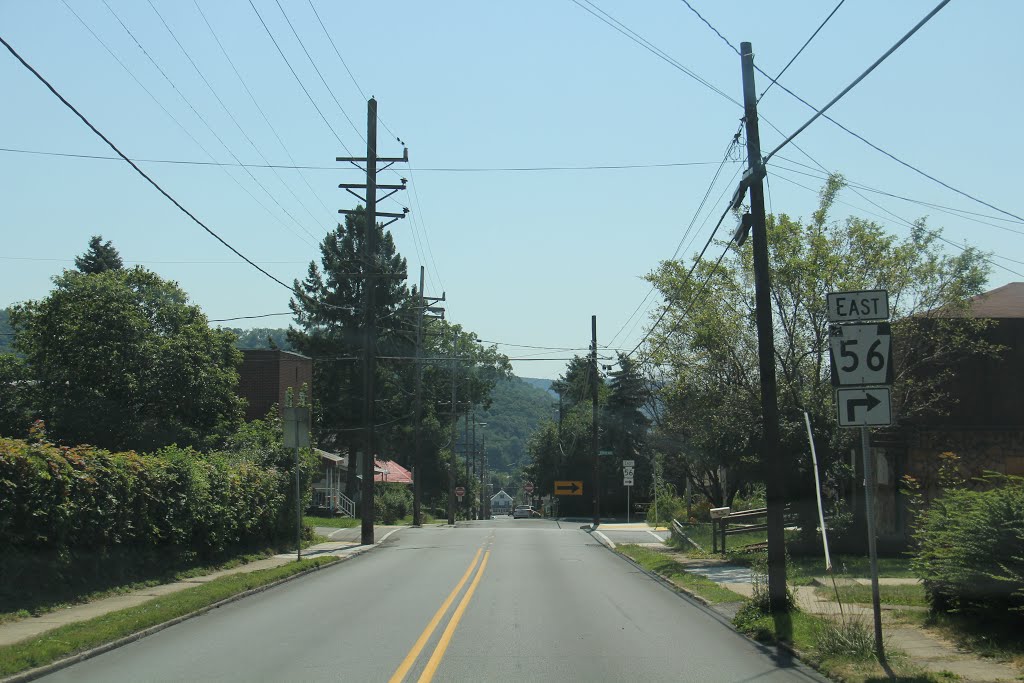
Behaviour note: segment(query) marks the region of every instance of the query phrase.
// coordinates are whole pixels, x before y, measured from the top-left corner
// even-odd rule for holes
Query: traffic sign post
[[[836,400],[839,427],[860,427],[865,478],[865,512],[872,591],[875,648],[880,662],[884,659],[878,579],[874,500],[876,480],[870,445],[870,426],[891,426],[892,418],[890,388],[893,376],[891,361],[891,332],[888,322],[865,324],[869,321],[887,320],[890,314],[887,291],[882,290],[828,293],[828,320],[837,324],[830,331],[830,347],[832,382],[836,388]]]
[[[463,486],[459,486],[455,488],[455,492],[459,502],[461,502],[466,492],[465,488]]]

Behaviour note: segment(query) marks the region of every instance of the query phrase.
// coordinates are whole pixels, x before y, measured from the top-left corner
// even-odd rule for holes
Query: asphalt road
[[[606,549],[576,523],[503,519],[446,527],[402,530],[370,553],[211,612],[49,676],[48,681],[574,681],[661,681],[770,682],[815,681],[820,679],[781,656],[736,634],[720,618],[673,592]]]

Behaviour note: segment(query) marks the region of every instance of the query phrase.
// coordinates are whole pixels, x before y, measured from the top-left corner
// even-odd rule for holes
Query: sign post
[[[868,550],[871,577],[875,648],[879,661],[885,662],[879,595],[874,500],[876,477],[870,447],[870,426],[891,426],[892,420],[890,385],[893,377],[891,361],[891,334],[888,322],[863,323],[870,321],[886,321],[890,314],[887,293],[884,289],[828,293],[828,320],[835,323],[830,332],[832,382],[835,387],[839,427],[860,427],[865,477],[865,515],[868,537]]]
[[[283,444],[286,448],[290,447],[294,448],[295,458],[296,525],[297,561],[301,561],[301,539],[302,522],[301,505],[302,501],[301,488],[300,456],[299,451],[301,447],[309,447],[310,416],[308,407],[285,407],[283,411]]]
[[[629,459],[625,459],[622,461],[623,473],[623,484],[627,490],[627,523],[630,523],[630,497],[631,489],[634,484],[635,460]]]
[[[465,488],[463,486],[459,486],[455,488],[455,492],[459,502],[461,503],[464,496],[466,492]]]

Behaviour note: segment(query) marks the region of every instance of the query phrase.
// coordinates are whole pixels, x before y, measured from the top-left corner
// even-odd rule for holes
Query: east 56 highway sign
[[[891,351],[891,335],[889,323],[846,325],[834,325],[830,333],[831,363],[833,386],[857,386],[890,384],[892,380]]]

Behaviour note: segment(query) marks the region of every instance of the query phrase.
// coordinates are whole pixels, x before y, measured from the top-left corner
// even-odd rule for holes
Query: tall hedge
[[[279,521],[287,501],[288,474],[273,467],[216,454],[202,454],[190,449],[170,447],[148,456],[132,452],[114,453],[90,446],[64,447],[48,443],[0,438],[0,550],[60,552],[85,549],[91,552],[129,548],[141,550],[168,547],[185,550],[199,557],[213,557],[235,547],[269,544],[280,529]]]
[[[1019,618],[1024,606],[1024,477],[991,475],[986,478],[987,491],[955,487],[946,488],[942,496],[920,511],[915,532],[917,548],[912,561],[914,569],[922,579],[933,609],[963,612],[990,619]]]

